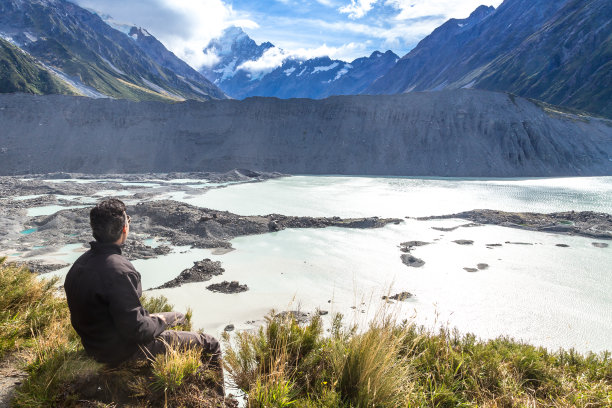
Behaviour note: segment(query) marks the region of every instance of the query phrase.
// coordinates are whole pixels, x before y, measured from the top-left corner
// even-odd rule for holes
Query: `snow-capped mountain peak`
[[[231,26],[223,32],[221,36],[211,41],[203,50],[215,62],[209,67],[205,67],[200,71],[230,96],[239,99],[251,96],[273,96],[281,98],[303,97],[310,98],[319,98],[340,94],[357,94],[373,81],[387,72],[396,62],[399,57],[390,51],[383,53],[375,50],[369,57],[363,57],[349,63],[345,61],[332,59],[326,56],[307,59],[302,59],[288,53],[268,42],[259,45],[240,28]]]

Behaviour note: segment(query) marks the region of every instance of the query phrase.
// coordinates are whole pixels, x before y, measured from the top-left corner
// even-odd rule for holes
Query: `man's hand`
[[[173,327],[179,325],[184,324],[185,320],[185,314],[178,312],[164,312],[160,313],[151,314],[150,316],[159,318],[165,323],[167,327]]]

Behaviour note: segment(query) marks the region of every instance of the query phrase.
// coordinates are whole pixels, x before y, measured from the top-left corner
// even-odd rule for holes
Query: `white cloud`
[[[354,59],[351,57],[360,51],[364,51],[368,43],[356,43],[353,42],[336,47],[324,45],[314,48],[299,48],[293,49],[291,54],[296,58],[303,59],[309,59],[319,57],[328,56],[332,59],[337,59],[345,61]]]
[[[206,67],[210,68],[211,67],[219,62],[220,62],[221,58],[211,50],[207,50],[204,54],[203,58],[200,59],[200,63],[201,63],[200,67]]]
[[[351,0],[351,4],[340,8],[339,11],[341,13],[348,14],[348,17],[352,19],[356,19],[364,17],[373,7],[373,5],[379,0]]]
[[[273,47],[266,50],[259,59],[245,62],[236,68],[250,72],[253,78],[255,78],[266,74],[281,66],[284,60],[290,56],[290,54],[277,47]]]
[[[231,25],[238,25],[249,28],[259,27],[249,16],[236,11],[222,0],[75,0],[71,0],[80,5],[111,16],[117,21],[144,27],[164,44],[167,48],[196,69],[206,64],[210,64],[213,54],[203,54],[202,50],[209,41],[221,34],[222,30]]]
[[[168,8],[181,15],[184,21],[190,28],[188,36],[180,36],[167,33],[160,37],[164,44],[174,52],[179,58],[183,59],[196,69],[206,65],[211,66],[215,59],[213,54],[203,54],[202,49],[211,39],[219,35],[225,27],[233,24],[251,27],[258,27],[257,23],[247,18],[242,18],[229,6],[220,0],[156,0],[162,2]]]
[[[497,7],[503,0],[491,0],[487,1],[477,0],[464,0],[460,1],[454,0],[386,0],[385,4],[392,6],[400,10],[400,12],[395,18],[399,20],[403,20],[419,18],[429,16],[442,16],[446,19],[453,18],[467,18],[471,12],[481,5],[492,5]]]
[[[331,47],[324,44],[322,46],[314,48],[295,48],[290,51],[286,51],[277,47],[271,48],[265,51],[263,55],[259,59],[245,62],[236,68],[249,72],[254,80],[268,73],[281,66],[286,59],[305,60],[320,57],[328,56],[332,59],[349,60],[357,52],[365,50],[367,44],[359,43],[350,43],[337,47]]]

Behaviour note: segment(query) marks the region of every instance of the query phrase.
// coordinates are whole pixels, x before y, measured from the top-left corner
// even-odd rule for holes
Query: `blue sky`
[[[224,28],[233,25],[241,26],[248,35],[258,43],[269,41],[284,51],[283,55],[292,55],[305,58],[324,55],[349,61],[367,55],[376,50],[383,51],[390,49],[400,56],[405,54],[434,29],[450,18],[465,18],[480,4],[498,6],[503,0],[255,0],[71,0],[76,3],[112,17],[118,23],[133,24],[146,28],[176,54],[196,68],[208,62],[201,51],[211,39],[219,35]]]

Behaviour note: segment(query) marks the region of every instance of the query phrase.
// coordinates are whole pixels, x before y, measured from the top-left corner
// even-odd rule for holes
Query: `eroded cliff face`
[[[0,175],[62,171],[96,173],[116,172],[221,171],[238,168],[301,174],[343,174],[421,176],[468,176],[491,177],[583,175],[612,175],[612,121],[559,112],[527,100],[501,93],[471,90],[450,91],[382,96],[352,96],[334,97],[323,100],[258,98],[236,101],[188,102],[173,104],[103,100],[64,96],[0,95]]]

